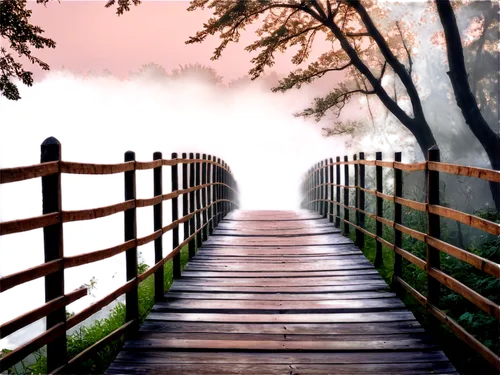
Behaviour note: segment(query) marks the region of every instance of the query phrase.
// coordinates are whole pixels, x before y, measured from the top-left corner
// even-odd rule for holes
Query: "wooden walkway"
[[[108,370],[107,374],[280,374],[287,375],[320,374],[458,374],[447,358],[397,297],[387,289],[387,285],[357,247],[330,223],[313,213],[286,211],[235,211],[225,218],[183,272],[182,279],[175,281],[163,302],[157,304],[134,339],[129,340]]]

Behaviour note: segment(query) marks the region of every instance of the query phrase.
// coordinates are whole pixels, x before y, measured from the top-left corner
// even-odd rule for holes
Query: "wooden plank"
[[[297,286],[288,287],[284,286],[276,287],[269,287],[265,286],[255,287],[231,286],[192,285],[184,285],[174,284],[169,290],[174,291],[215,292],[222,292],[229,293],[233,292],[246,293],[323,293],[346,292],[382,290],[387,289],[387,284],[383,281],[366,284],[345,285],[331,286],[316,286],[312,287],[308,286],[295,287]]]
[[[141,363],[177,363],[181,364],[188,363],[216,363],[220,364],[229,363],[250,364],[273,363],[278,364],[282,363],[309,364],[360,364],[393,363],[442,362],[448,362],[446,356],[440,351],[412,351],[390,352],[366,352],[362,353],[350,352],[338,353],[340,352],[310,352],[306,353],[294,352],[290,353],[282,352],[275,353],[271,356],[266,353],[248,352],[197,352],[194,358],[192,352],[185,352],[175,351],[166,352],[144,351],[139,352],[135,351],[128,351],[124,350],[116,357],[116,362],[124,363],[128,362]]]
[[[261,293],[216,293],[198,292],[194,293],[178,292],[170,292],[164,297],[169,300],[182,299],[193,299],[218,300],[222,299],[233,300],[263,300],[286,301],[300,301],[331,300],[344,299],[342,300],[359,299],[391,298],[397,296],[393,293],[389,292],[375,292],[371,292],[343,293],[314,293],[306,294],[290,293],[286,294],[280,293],[265,294]]]
[[[204,322],[244,323],[357,323],[362,322],[367,323],[390,322],[414,320],[414,316],[408,311],[386,311],[388,312],[346,313],[332,313],[310,314],[239,314],[195,313],[160,313],[152,312],[148,317],[149,320],[179,321]]]
[[[108,370],[108,373],[266,373],[294,374],[321,373],[453,373],[457,371],[395,294],[389,291],[386,283],[353,243],[335,230],[328,229],[329,221],[317,214],[289,211],[234,211],[229,213],[187,266],[180,277],[175,280],[164,300],[157,302],[136,336],[127,342],[122,352]]]
[[[398,339],[391,341],[384,338],[380,338],[372,340],[363,340],[359,337],[358,340],[322,341],[290,341],[282,340],[278,341],[262,340],[228,340],[166,339],[130,340],[125,343],[124,348],[129,350],[133,349],[137,350],[152,349],[156,350],[175,349],[184,350],[188,349],[223,350],[251,350],[274,351],[303,350],[328,351],[330,350],[359,351],[388,350],[423,350],[436,349],[437,345],[431,342],[416,338]]]
[[[4,235],[22,232],[49,226],[60,223],[61,218],[61,214],[57,212],[52,213],[30,218],[14,220],[0,223],[0,235]]]
[[[239,310],[244,310],[250,312],[254,310],[265,311],[271,311],[277,313],[281,313],[285,311],[301,312],[306,311],[315,312],[337,312],[360,311],[380,311],[382,310],[404,308],[404,306],[400,300],[396,298],[387,298],[384,299],[328,300],[312,301],[279,301],[239,300],[207,300],[196,299],[186,300],[173,300],[157,303],[153,308],[152,312],[171,311],[177,311],[181,310],[190,311],[208,312],[213,310],[218,311],[222,310],[235,312]]]
[[[308,364],[304,365],[294,364],[251,364],[247,365],[237,364],[220,364],[212,365],[192,363],[188,364],[148,364],[138,368],[133,364],[115,364],[108,370],[107,374],[141,373],[168,374],[168,375],[183,374],[212,374],[216,375],[225,374],[255,374],[282,375],[287,374],[291,375],[308,374],[400,374],[457,374],[454,370],[453,366],[447,363],[438,363],[434,364],[422,363],[386,364],[368,364],[358,365],[352,364],[348,365],[342,364]]]
[[[344,342],[354,343],[354,345],[358,345],[364,342],[368,347],[354,350],[387,350],[390,344],[397,346],[403,341],[413,341],[418,344],[428,345],[433,343],[429,335],[421,330],[421,332],[371,334],[367,332],[360,334],[329,334],[324,332],[317,334],[308,333],[306,334],[281,333],[277,334],[257,332],[255,333],[233,333],[211,332],[139,332],[127,346],[127,349],[136,349],[148,346],[153,350],[162,347],[164,341],[170,341],[174,345],[173,341],[237,341],[239,346],[244,348],[245,342],[260,341],[266,342],[269,346],[293,342],[298,346],[302,343],[307,342],[306,347],[312,343],[341,344]],[[372,343],[384,341],[388,346],[384,348],[379,348],[369,347]],[[351,350],[348,346],[344,350]],[[334,347],[330,350],[337,350]],[[297,350],[302,350],[299,346]],[[205,349],[211,349],[210,346]]]
[[[188,278],[201,277],[205,278],[210,277],[210,278],[215,277],[236,278],[242,277],[246,278],[255,277],[277,277],[281,278],[298,277],[307,277],[330,276],[355,275],[378,275],[377,271],[372,269],[368,269],[339,271],[340,270],[326,271],[310,271],[282,272],[248,272],[242,271],[238,272],[212,271],[192,271],[186,268],[183,273],[183,277]]]
[[[34,178],[46,176],[60,172],[59,171],[59,161],[54,161],[52,162],[48,162],[35,165],[20,167],[8,168],[0,169],[0,184],[9,183],[13,182],[26,180]]]
[[[472,167],[440,162],[429,162],[428,165],[429,170],[438,171],[446,173],[465,176],[469,177],[473,177],[485,180],[496,182],[500,182],[500,171],[493,170],[484,168]]]
[[[317,324],[304,323],[300,324],[272,324],[268,323],[258,324],[248,323],[244,324],[238,323],[225,323],[181,322],[174,322],[154,321],[146,320],[139,331],[143,333],[154,332],[159,333],[166,332],[170,333],[174,332],[181,333],[211,333],[258,334],[303,335],[335,335],[339,336],[346,335],[372,335],[376,334],[383,335],[420,332],[425,332],[417,321],[389,322],[380,322],[376,324],[366,323],[346,323],[333,324],[329,323]]]

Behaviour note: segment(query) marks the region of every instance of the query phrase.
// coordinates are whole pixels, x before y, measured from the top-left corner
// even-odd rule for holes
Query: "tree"
[[[7,40],[8,44],[10,50],[17,53],[21,57],[27,58],[32,64],[37,64],[44,70],[49,70],[49,65],[31,54],[30,46],[38,49],[46,47],[51,48],[55,48],[56,44],[53,40],[41,36],[45,31],[37,26],[31,25],[29,21],[32,12],[26,8],[26,0],[2,0],[0,3],[0,37]],[[20,62],[16,61],[10,52],[2,46],[0,49],[0,91],[2,95],[11,100],[20,100],[19,90],[12,80],[16,78],[29,87],[33,84],[32,72],[26,71]],[[50,0],[37,0],[37,3],[46,3]]]
[[[152,62],[142,65],[138,72],[129,72],[129,78],[137,78],[149,81],[160,81],[168,79],[168,74],[163,66],[160,65]]]
[[[172,70],[170,77],[172,79],[177,79],[181,78],[186,77],[194,78],[203,80],[215,85],[221,84],[224,78],[218,74],[216,70],[210,67],[205,66],[199,63],[180,65],[179,64],[179,68]]]
[[[335,1],[326,0],[290,1],[244,1],[230,2],[215,0],[193,0],[188,10],[192,11],[206,6],[213,8],[214,16],[205,23],[203,29],[185,43],[202,43],[208,35],[219,34],[222,41],[215,50],[212,59],[218,59],[229,43],[238,41],[241,30],[261,17],[263,24],[257,32],[258,39],[245,49],[249,51],[259,51],[258,56],[252,59],[254,66],[249,73],[253,79],[259,77],[266,67],[271,67],[274,63],[274,53],[278,51],[283,52],[289,47],[298,46],[298,51],[292,59],[293,63],[299,65],[309,57],[314,39],[318,34],[323,33],[332,44],[332,49],[322,55],[305,69],[298,69],[290,73],[273,91],[285,91],[311,82],[332,72],[344,71],[349,77],[356,77],[360,84],[354,85],[353,81],[343,82],[323,98],[316,98],[312,107],[302,111],[301,116],[322,118],[328,110],[339,114],[349,100],[357,95],[376,95],[388,109],[415,137],[425,156],[428,148],[436,143],[430,127],[426,121],[419,95],[412,76],[411,47],[404,35],[403,27],[397,24],[385,30],[378,30],[369,12],[383,16],[375,1],[365,1],[366,6],[355,0]],[[404,87],[411,106],[409,111],[382,86],[382,79],[389,69],[398,77]]]
[[[438,0],[436,3],[437,9],[444,31],[447,49],[449,70],[448,75],[451,82],[457,103],[461,110],[466,123],[483,147],[489,159],[493,169],[500,170],[500,133],[494,131],[488,124],[482,114],[470,85],[466,68],[463,47],[454,12],[449,0]],[[484,31],[482,35],[479,39],[479,48],[476,54],[476,61],[477,65],[474,71],[477,80],[478,72],[482,57],[482,50],[481,45],[484,45],[485,35],[489,27],[493,22],[495,16],[491,15],[486,15],[484,21]],[[496,208],[499,209],[500,205],[500,184],[491,182],[491,190]],[[473,80],[474,91],[477,92],[477,81]]]

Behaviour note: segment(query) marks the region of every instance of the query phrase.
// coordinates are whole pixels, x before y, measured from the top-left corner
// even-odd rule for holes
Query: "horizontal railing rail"
[[[500,321],[500,306],[441,270],[439,256],[440,252],[450,255],[489,275],[500,278],[500,264],[443,241],[440,237],[440,218],[448,218],[496,236],[500,236],[500,224],[482,218],[440,205],[439,196],[439,172],[455,175],[473,177],[488,181],[500,183],[500,172],[483,168],[470,167],[440,162],[439,150],[435,148],[429,150],[428,161],[414,164],[401,163],[401,153],[395,153],[395,161],[382,161],[382,153],[378,152],[375,160],[365,160],[363,152],[349,160],[346,155],[342,162],[338,156],[335,162],[331,158],[317,163],[306,172],[301,186],[302,200],[300,207],[316,211],[340,228],[340,223],[344,222],[344,234],[349,234],[349,227],[355,228],[355,243],[362,249],[367,235],[376,241],[375,265],[380,267],[382,260],[382,245],[394,251],[394,283],[408,292],[425,307],[426,311],[445,325],[458,337],[492,364],[496,369],[500,369],[500,357],[469,333],[456,321],[440,309],[440,285],[444,285],[496,319]],[[412,172],[425,171],[427,187],[426,203],[403,198],[403,171]],[[427,297],[415,289],[402,279],[402,258],[427,273]],[[403,225],[402,216],[402,205],[426,213],[427,219],[427,232],[421,232]],[[427,252],[425,261],[404,249],[402,243],[402,233],[426,244]],[[383,193],[383,179],[382,168],[391,168],[394,172],[394,194]],[[376,166],[375,177],[376,189],[366,189],[365,184],[366,173],[365,166]],[[365,208],[365,193],[376,197],[376,213],[367,212]],[[383,218],[383,200],[394,202],[394,218]],[[383,238],[383,225],[392,229],[394,238],[393,244]],[[367,216],[375,220],[375,234],[365,229],[365,220]],[[354,185],[349,184],[349,165],[354,165]],[[355,206],[349,204],[349,190],[355,191]],[[355,222],[349,218],[349,210],[355,210]],[[341,168],[344,164],[343,185],[341,181]],[[341,208],[345,209],[343,216],[339,213]]]
[[[195,245],[200,246],[208,237],[226,214],[238,206],[238,196],[237,183],[228,165],[221,159],[203,154],[182,154],[182,159],[174,152],[171,159],[163,159],[160,152],[153,153],[153,162],[140,162],[135,160],[135,154],[130,151],[125,154],[125,162],[117,164],[96,164],[61,161],[61,144],[51,136],[41,146],[42,155],[40,164],[22,167],[0,169],[0,184],[17,182],[34,178],[42,178],[43,215],[0,223],[0,236],[43,228],[45,263],[0,278],[0,293],[32,280],[45,277],[46,303],[39,307],[0,325],[0,340],[42,318],[47,317],[47,329],[43,333],[0,358],[0,372],[3,372],[47,344],[47,369],[49,373],[68,373],[73,365],[88,357],[128,332],[136,330],[139,322],[138,305],[138,284],[154,274],[155,301],[162,300],[164,293],[164,274],[163,267],[167,261],[172,260],[174,279],[181,276],[180,250],[189,245],[189,259],[195,255]],[[64,294],[64,270],[102,260],[126,252],[127,282],[115,290],[66,320],[65,307],[88,294],[87,289],[81,288],[69,293]],[[125,201],[111,205],[89,209],[66,211],[62,209],[61,177],[62,173],[97,175],[124,173]],[[63,223],[101,218],[123,212],[125,217],[125,241],[113,247],[66,257],[63,250]],[[126,298],[126,323],[73,358],[67,358],[66,331],[74,327],[125,294]],[[154,169],[154,196],[146,199],[136,199],[136,171]],[[153,206],[154,222],[154,232],[144,237],[137,237],[136,208]],[[138,275],[137,247],[154,242],[155,252],[155,264],[143,273]],[[162,190],[163,182],[162,166],[171,166],[171,177],[172,191],[164,194]],[[162,223],[163,201],[172,201],[172,222],[166,225]],[[172,250],[164,257],[162,235],[172,230]],[[182,165],[182,189],[179,188],[178,165]],[[179,241],[179,228],[182,223],[184,230],[184,239]],[[179,198],[183,199],[183,215],[179,217]]]

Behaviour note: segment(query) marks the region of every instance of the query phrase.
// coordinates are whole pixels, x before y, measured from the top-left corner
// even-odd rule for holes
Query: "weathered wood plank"
[[[183,322],[170,322],[146,320],[139,331],[144,332],[166,332],[170,333],[174,332],[189,333],[225,333],[246,334],[250,333],[271,334],[294,334],[311,335],[326,334],[330,335],[379,334],[388,334],[418,332],[424,332],[419,323],[415,320],[411,321],[393,322],[380,322],[376,324],[368,323],[330,323],[316,324],[302,323],[282,324],[260,323],[262,324],[249,323],[245,324],[239,323],[227,323]]]
[[[390,292],[369,292],[347,293],[299,294],[291,294],[271,293],[267,294],[261,293],[209,293],[199,292],[193,293],[173,292],[169,292],[167,296],[168,300],[184,299],[223,300],[263,300],[286,301],[303,301],[332,300],[336,300],[340,299],[344,300],[359,299],[374,299],[395,297],[396,295]]]
[[[193,364],[148,364],[137,368],[134,363],[130,365],[124,364],[113,364],[108,371],[109,374],[139,373],[156,374],[213,374],[217,375],[222,374],[267,374],[272,375],[277,374],[282,375],[317,374],[354,374],[358,373],[371,374],[451,374],[456,373],[451,365],[447,363],[428,364],[424,363],[386,364],[342,365],[344,364],[309,364],[305,365],[293,364],[269,364],[265,365],[257,364],[246,365],[236,364],[220,364],[212,365],[195,363]]]
[[[165,374],[274,374],[293,375],[334,373],[339,374],[369,373],[374,374],[451,374],[457,372],[431,337],[427,335],[412,313],[408,311],[357,247],[327,220],[314,213],[286,211],[232,211],[219,225],[212,236],[206,241],[165,296],[165,300],[157,303],[137,334],[126,342],[124,349],[108,370],[108,374],[140,373]]]
[[[325,353],[320,352],[296,353],[274,353],[271,357],[267,353],[245,352],[197,352],[195,356],[190,352],[168,352],[164,353],[152,351],[142,352],[124,350],[116,357],[116,362],[124,363],[132,361],[136,363],[217,363],[222,364],[226,363],[255,364],[287,363],[306,364],[334,364],[338,363],[349,364],[401,363],[432,362],[448,362],[447,358],[441,351],[379,352],[368,352],[358,353],[354,352],[338,353],[333,352]]]

